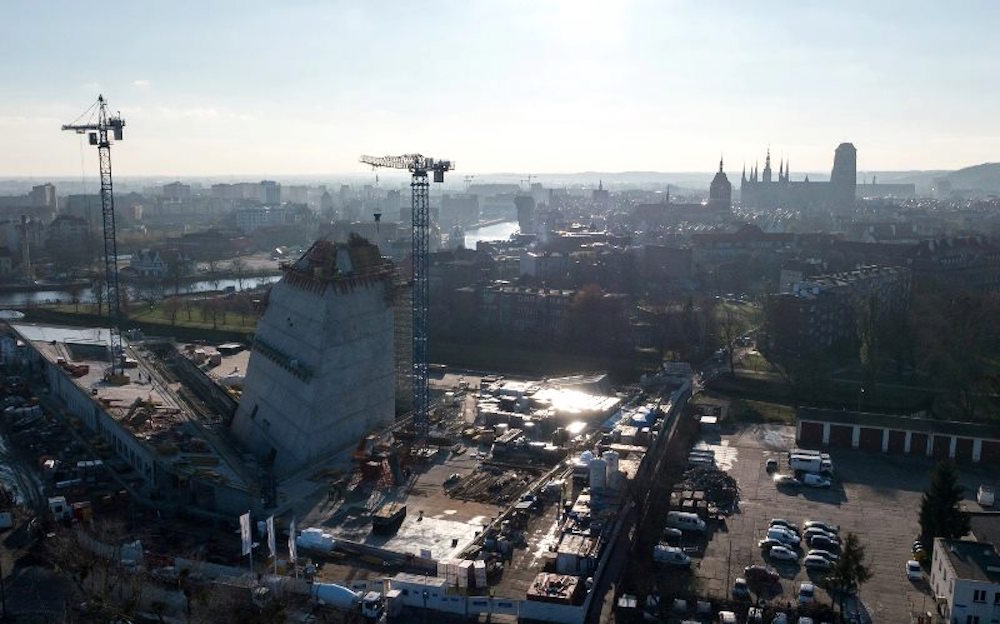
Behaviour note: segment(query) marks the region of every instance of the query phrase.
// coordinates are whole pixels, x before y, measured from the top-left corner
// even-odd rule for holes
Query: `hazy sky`
[[[361,172],[358,155],[418,152],[457,161],[461,172],[704,171],[714,168],[721,152],[731,173],[762,155],[769,143],[776,158],[788,155],[794,172],[830,170],[834,147],[843,140],[856,143],[860,169],[953,168],[1000,159],[1000,37],[1000,3],[993,1],[744,2],[583,0],[347,2],[36,2],[4,1],[0,29],[0,130],[3,134],[0,176],[81,174],[80,138],[58,129],[87,108],[101,91],[126,119],[126,139],[114,152],[115,171],[123,175],[304,174]],[[95,169],[96,150],[87,146],[83,156],[87,176]]]

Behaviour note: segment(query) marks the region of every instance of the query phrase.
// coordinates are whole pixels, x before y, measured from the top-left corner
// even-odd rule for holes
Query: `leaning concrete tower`
[[[236,437],[265,462],[273,462],[274,473],[280,478],[357,442],[372,428],[390,423],[394,420],[395,374],[391,263],[381,257],[377,246],[353,235],[348,244],[319,240],[288,269],[271,291],[267,308],[257,327],[241,400],[231,428]]]

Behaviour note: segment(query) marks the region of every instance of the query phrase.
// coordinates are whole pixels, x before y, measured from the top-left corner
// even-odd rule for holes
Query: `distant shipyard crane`
[[[89,144],[98,147],[100,171],[100,192],[103,226],[105,278],[110,330],[111,366],[107,373],[107,380],[116,383],[127,382],[124,372],[124,356],[121,337],[121,316],[117,259],[116,229],[112,177],[109,134],[117,141],[122,140],[125,123],[120,114],[108,115],[106,100],[99,94],[98,101],[79,117],[77,122],[89,113],[91,117],[87,123],[79,124],[75,122],[61,126],[63,131],[73,131],[79,134],[89,134]],[[96,111],[96,121],[92,121]]]
[[[428,350],[428,318],[429,296],[428,277],[429,211],[429,191],[428,172],[432,173],[434,183],[444,182],[444,173],[453,169],[454,165],[451,161],[434,159],[417,154],[407,154],[400,156],[387,156],[383,157],[361,156],[360,162],[373,166],[407,170],[411,172],[412,242],[412,299],[413,409],[418,445],[425,441],[429,429]]]

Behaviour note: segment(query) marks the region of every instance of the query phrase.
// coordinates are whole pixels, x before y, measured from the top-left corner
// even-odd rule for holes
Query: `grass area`
[[[134,304],[129,308],[128,319],[138,322],[174,327],[197,329],[209,329],[245,333],[253,333],[258,319],[256,315],[227,312],[224,316],[217,311],[214,323],[211,316],[203,315],[200,307],[194,306],[189,311],[182,306],[177,312],[175,319],[171,322],[170,313],[162,302],[151,306],[144,304]],[[63,303],[44,306],[48,310],[65,314],[97,315],[97,307],[93,304],[81,304]]]
[[[133,306],[129,313],[129,318],[141,322],[201,329],[214,329],[239,332],[253,332],[257,322],[257,316],[253,314],[244,314],[229,312],[225,314],[217,313],[214,322],[211,316],[206,316],[197,308],[191,310],[190,314],[183,308],[176,312],[176,316],[172,322],[170,314],[160,303],[152,306]]]
[[[717,305],[715,311],[717,321],[720,325],[725,323],[732,319],[736,328],[736,334],[741,335],[754,328],[760,324],[760,318],[761,312],[760,308],[755,305],[749,304],[738,304],[725,302]]]
[[[735,422],[750,423],[768,423],[795,424],[795,411],[791,406],[779,403],[741,399],[734,399],[730,406],[730,419]]]

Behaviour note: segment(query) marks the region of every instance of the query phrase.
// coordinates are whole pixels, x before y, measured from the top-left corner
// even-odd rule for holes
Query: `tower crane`
[[[111,137],[117,141],[122,141],[124,122],[119,113],[112,115],[108,113],[106,100],[100,94],[97,102],[81,116],[85,115],[96,106],[97,121],[80,124],[75,123],[62,125],[62,131],[73,131],[79,134],[89,134],[89,144],[98,147],[100,174],[100,194],[103,226],[105,275],[110,331],[111,366],[107,373],[106,379],[114,383],[127,383],[127,378],[124,373],[124,353],[122,349],[121,330],[121,311],[120,306],[115,217],[110,150]]]
[[[412,243],[412,300],[413,408],[418,444],[422,444],[426,438],[429,426],[428,416],[429,406],[428,373],[428,319],[429,297],[428,273],[429,233],[429,188],[428,173],[432,174],[434,183],[443,183],[445,173],[455,167],[451,161],[434,159],[417,154],[381,157],[361,156],[359,161],[376,168],[380,167],[407,170],[411,173]]]

